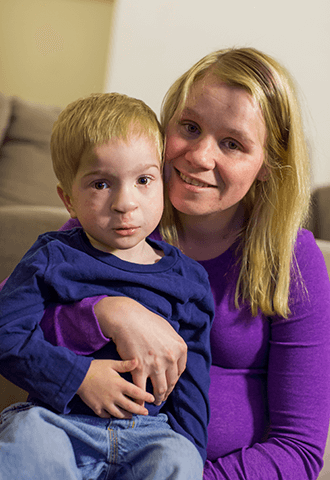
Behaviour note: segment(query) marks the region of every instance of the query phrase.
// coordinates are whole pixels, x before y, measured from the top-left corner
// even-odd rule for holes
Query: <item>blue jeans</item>
[[[184,480],[203,479],[203,466],[201,456],[195,447],[189,440],[173,431],[168,424],[166,415],[160,414],[156,417],[133,416],[132,420],[104,419],[97,417],[78,415],[60,415],[27,402],[13,405],[4,410],[0,417],[0,480],[97,480],[119,479],[124,480],[152,480],[169,479]]]

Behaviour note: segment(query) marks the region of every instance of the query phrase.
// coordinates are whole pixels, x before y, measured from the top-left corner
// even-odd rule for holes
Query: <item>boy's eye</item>
[[[108,188],[108,184],[105,182],[95,182],[94,184],[94,188],[98,190],[102,190]]]
[[[145,176],[143,176],[138,179],[138,184],[141,185],[148,185],[150,182],[151,181],[149,177]]]

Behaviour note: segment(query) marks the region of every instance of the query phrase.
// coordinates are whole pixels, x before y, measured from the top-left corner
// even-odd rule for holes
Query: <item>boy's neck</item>
[[[107,248],[103,245],[94,240],[89,234],[85,232],[88,239],[93,247],[101,251],[114,255],[124,261],[137,264],[146,265],[157,263],[164,255],[164,251],[155,249],[150,245],[148,244],[146,240],[141,241],[139,244],[132,248],[124,249],[111,249]]]

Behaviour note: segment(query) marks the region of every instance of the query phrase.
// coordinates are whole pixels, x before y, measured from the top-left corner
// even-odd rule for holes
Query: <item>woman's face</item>
[[[178,211],[186,215],[203,216],[215,216],[225,211],[230,214],[230,209],[234,214],[240,202],[247,193],[256,178],[263,180],[267,172],[263,164],[265,152],[266,128],[260,108],[251,95],[242,88],[232,87],[220,82],[212,77],[207,80],[197,82],[192,88],[181,116],[172,118],[166,131],[166,175],[171,202]]]

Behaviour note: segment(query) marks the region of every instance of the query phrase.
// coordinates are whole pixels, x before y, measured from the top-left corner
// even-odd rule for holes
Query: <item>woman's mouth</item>
[[[218,188],[214,185],[211,185],[197,180],[184,174],[178,170],[176,169],[175,169],[181,179],[186,183],[190,185],[191,185],[202,188],[210,188],[208,187]]]

